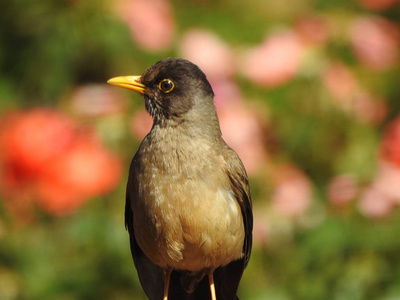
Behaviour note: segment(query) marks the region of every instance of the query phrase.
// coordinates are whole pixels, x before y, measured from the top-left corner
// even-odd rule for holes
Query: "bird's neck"
[[[181,116],[171,116],[167,118],[163,116],[161,117],[155,117],[152,130],[161,130],[167,135],[177,134],[181,136],[186,136],[190,138],[208,140],[218,141],[222,139],[222,135],[217,115],[214,104],[198,109],[193,109]]]

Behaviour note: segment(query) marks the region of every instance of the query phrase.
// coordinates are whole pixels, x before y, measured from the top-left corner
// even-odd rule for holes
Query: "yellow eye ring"
[[[165,79],[161,80],[158,86],[159,90],[163,92],[164,93],[168,93],[172,91],[174,89],[175,85],[172,80],[168,79]]]

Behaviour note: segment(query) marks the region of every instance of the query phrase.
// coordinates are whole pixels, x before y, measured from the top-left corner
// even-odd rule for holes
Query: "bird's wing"
[[[139,246],[136,241],[134,233],[134,223],[133,214],[131,206],[132,196],[132,190],[133,188],[131,174],[128,180],[126,195],[125,218],[125,226],[129,233],[130,237],[130,243],[131,251],[134,263],[137,270],[140,281],[143,288],[147,296],[151,300],[158,300],[162,299],[163,295],[164,283],[164,270],[150,261]]]
[[[224,159],[226,164],[224,167],[226,173],[230,180],[232,190],[240,206],[242,214],[245,232],[245,238],[243,246],[243,257],[240,259],[232,262],[226,266],[216,269],[214,273],[214,278],[216,286],[217,295],[217,299],[227,300],[238,299],[236,294],[238,286],[244,270],[249,262],[252,245],[252,235],[253,223],[252,204],[249,183],[245,169],[239,157],[232,149],[229,148],[224,154]]]
[[[226,153],[225,158],[226,165],[225,169],[226,173],[230,180],[232,190],[234,193],[235,197],[239,204],[241,209],[244,224],[245,232],[245,239],[243,248],[245,267],[246,267],[250,257],[252,245],[253,216],[252,211],[252,202],[251,197],[250,188],[246,171],[241,161],[238,156],[233,150],[229,149]]]

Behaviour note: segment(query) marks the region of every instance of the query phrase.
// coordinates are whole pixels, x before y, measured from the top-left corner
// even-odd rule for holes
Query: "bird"
[[[141,285],[149,300],[208,300],[230,300],[239,299],[237,295],[238,286],[251,255],[253,221],[251,193],[245,167],[237,154],[223,140],[214,102],[214,92],[206,76],[197,65],[183,58],[165,58],[150,66],[140,76],[119,76],[108,79],[109,84],[135,91],[143,96],[145,108],[153,120],[152,128],[142,141],[131,162],[126,190],[125,225],[129,233],[131,252]]]

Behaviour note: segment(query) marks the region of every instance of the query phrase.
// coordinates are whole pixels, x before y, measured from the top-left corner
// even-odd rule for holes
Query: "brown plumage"
[[[142,142],[132,161],[127,187],[125,222],[130,235],[131,250],[143,289],[150,300],[173,299],[215,299],[211,291],[215,288],[217,300],[229,300],[238,299],[236,294],[240,279],[250,257],[252,238],[252,222],[251,199],[247,176],[241,161],[235,152],[227,146],[222,138],[218,120],[213,101],[213,91],[203,72],[195,65],[185,59],[169,58],[158,62],[146,70],[142,76],[132,76],[118,77],[108,80],[110,84],[134,90],[144,95],[146,109],[152,116],[154,121],[152,129]]]

